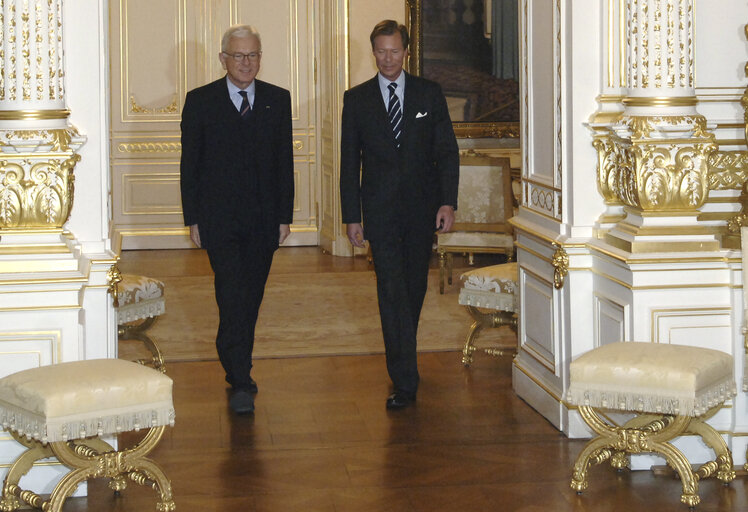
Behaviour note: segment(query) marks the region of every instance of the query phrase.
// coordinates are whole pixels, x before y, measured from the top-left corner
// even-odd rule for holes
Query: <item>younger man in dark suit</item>
[[[428,268],[435,229],[449,231],[453,225],[457,199],[459,168],[458,148],[444,97],[439,84],[405,73],[402,68],[408,46],[408,29],[392,20],[385,20],[376,25],[370,36],[373,52],[379,72],[374,78],[345,92],[342,125],[340,185],[342,216],[350,243],[363,248],[365,239],[370,242],[377,279],[377,290],[388,372],[393,383],[393,392],[386,401],[387,409],[400,409],[415,402],[419,380],[416,352],[416,336],[419,318],[427,287]]]
[[[182,114],[181,194],[185,225],[189,226],[191,239],[197,246],[206,248],[215,277],[215,290],[220,322],[216,341],[218,354],[232,391],[229,403],[234,412],[241,414],[253,412],[257,387],[250,375],[255,326],[274,252],[289,234],[292,220],[294,191],[292,145],[291,106],[289,91],[256,79],[262,54],[260,35],[252,26],[240,25],[228,28],[223,37],[219,58],[227,73],[223,78],[188,92]]]

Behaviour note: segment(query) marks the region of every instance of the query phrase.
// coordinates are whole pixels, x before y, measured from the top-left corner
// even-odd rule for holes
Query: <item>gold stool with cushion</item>
[[[0,510],[6,512],[18,509],[23,502],[48,512],[61,512],[64,502],[82,482],[90,478],[110,478],[110,487],[117,492],[126,488],[127,480],[153,487],[159,495],[158,512],[175,510],[170,482],[157,464],[146,457],[161,439],[166,425],[173,425],[175,416],[172,399],[172,380],[162,373],[134,362],[116,359],[100,359],[62,363],[20,371],[0,379],[0,423],[26,450],[11,464],[3,485]],[[70,470],[56,485],[47,501],[32,491],[20,489],[19,482],[36,461],[53,456]],[[143,438],[131,448],[114,450],[101,436],[148,428]]]
[[[464,305],[475,321],[470,328],[463,351],[462,363],[467,366],[472,363],[476,337],[485,327],[499,327],[507,325],[516,332],[517,326],[517,306],[516,299],[518,268],[517,263],[513,262],[485,267],[466,272],[460,276],[463,283],[458,300],[460,305]],[[488,354],[501,356],[508,352],[516,352],[516,342],[509,345],[501,345],[482,349]]]
[[[727,353],[705,348],[654,343],[619,342],[605,345],[587,352],[572,362],[570,368],[570,385],[567,395],[568,403],[579,406],[579,412],[586,423],[598,436],[589,441],[575,462],[571,484],[572,489],[580,493],[588,487],[587,472],[591,463],[599,464],[610,458],[612,466],[621,469],[628,466],[628,454],[653,453],[663,456],[669,465],[680,477],[683,490],[680,501],[692,508],[699,503],[698,481],[714,475],[726,485],[735,478],[732,455],[721,435],[705,421],[716,413],[725,401],[736,394],[733,370],[733,357]],[[698,435],[715,453],[715,460],[705,463],[694,472],[685,455],[669,442],[684,434]],[[607,421],[597,412],[598,408],[629,412],[638,414],[621,427]]]
[[[146,332],[153,324],[158,316],[165,312],[164,282],[145,276],[130,274],[116,274],[112,281],[112,287],[114,303],[118,316],[118,335],[120,340],[136,339],[144,343],[152,355],[151,361],[137,360],[142,364],[148,364],[165,373],[165,365],[163,355],[157,344]]]

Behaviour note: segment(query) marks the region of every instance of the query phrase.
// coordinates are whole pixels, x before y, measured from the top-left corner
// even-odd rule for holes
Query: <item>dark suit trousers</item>
[[[390,236],[383,240],[370,241],[377,282],[378,299],[382,329],[385,346],[387,368],[395,390],[415,396],[418,387],[419,377],[417,365],[416,342],[418,323],[427,288],[429,260],[432,250],[433,232],[419,232],[406,226],[393,229]]]
[[[255,327],[274,252],[256,236],[235,236],[218,245],[207,250],[211,266],[215,275],[215,289],[216,299],[219,310],[219,327],[216,342],[218,355],[222,365],[226,372],[226,381],[235,389],[249,388]]]

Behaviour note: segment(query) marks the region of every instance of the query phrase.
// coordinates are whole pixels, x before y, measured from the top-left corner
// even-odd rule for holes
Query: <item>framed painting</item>
[[[405,0],[409,32],[411,37],[408,68],[411,73],[439,82],[446,97],[456,135],[465,138],[482,137],[519,138],[519,109],[518,0]]]

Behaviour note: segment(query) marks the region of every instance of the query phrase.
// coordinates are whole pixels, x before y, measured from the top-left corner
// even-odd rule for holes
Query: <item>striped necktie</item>
[[[241,117],[244,120],[248,119],[250,110],[251,110],[250,105],[248,100],[247,91],[241,90],[240,89],[239,93],[242,97],[242,102],[239,109]]]
[[[393,82],[388,85],[389,92],[388,111],[389,120],[392,127],[394,137],[398,148],[400,147],[400,137],[402,130],[402,115],[400,102],[398,96],[394,93],[397,87],[397,83]]]

